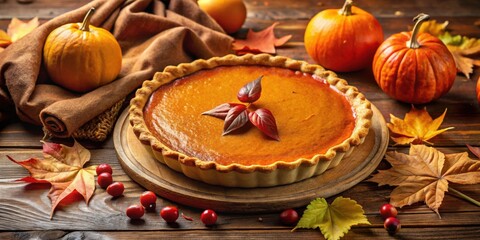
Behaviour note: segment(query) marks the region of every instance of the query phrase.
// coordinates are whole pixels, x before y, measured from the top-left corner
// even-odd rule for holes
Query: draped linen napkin
[[[206,14],[200,10],[195,0],[133,0],[95,0],[80,8],[57,17],[45,23],[23,38],[6,48],[0,55],[0,121],[5,115],[14,111],[22,121],[44,126],[55,137],[69,137],[84,124],[104,112],[123,99],[141,85],[144,80],[152,79],[155,72],[162,71],[164,67],[190,61],[199,58],[208,58],[231,53],[232,38],[224,33],[220,26]],[[91,18],[91,25],[104,28],[111,31],[121,46],[123,55],[121,72],[115,81],[89,92],[82,94],[70,91],[56,85],[50,80],[42,62],[43,46],[49,33],[56,28],[67,23],[80,22],[91,7],[95,7],[96,11]]]

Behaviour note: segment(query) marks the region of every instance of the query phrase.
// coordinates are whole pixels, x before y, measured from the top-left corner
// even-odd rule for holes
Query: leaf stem
[[[480,207],[480,202],[475,200],[472,198],[468,196],[453,188],[449,187],[448,186],[448,191],[453,193],[459,197],[464,199],[465,200],[466,200],[479,207]]]

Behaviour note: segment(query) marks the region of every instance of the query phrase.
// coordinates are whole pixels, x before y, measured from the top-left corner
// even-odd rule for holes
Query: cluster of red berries
[[[119,182],[113,182],[112,174],[113,172],[111,166],[108,164],[101,164],[96,168],[96,172],[98,176],[97,178],[97,182],[101,188],[106,189],[107,193],[113,197],[118,197],[122,195],[124,191],[124,187],[123,183]]]
[[[154,192],[149,191],[145,191],[140,197],[140,201],[141,205],[135,204],[129,206],[126,211],[126,215],[131,219],[140,219],[144,214],[146,208],[148,212],[149,211],[154,211],[156,207],[156,203],[157,197]],[[177,207],[173,206],[167,206],[162,208],[160,212],[160,216],[168,223],[175,223],[179,216],[179,212]],[[217,218],[217,214],[213,210],[207,209],[201,214],[200,218],[203,223],[208,226],[216,224]],[[182,214],[184,218],[190,221],[193,221],[193,219]]]
[[[390,234],[394,234],[400,230],[401,226],[400,222],[396,217],[398,213],[397,209],[393,206],[390,204],[384,204],[380,209],[380,214],[384,220],[384,227],[388,232]]]

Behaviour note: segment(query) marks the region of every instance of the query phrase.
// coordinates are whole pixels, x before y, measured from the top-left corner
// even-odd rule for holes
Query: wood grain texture
[[[124,196],[114,200],[99,187],[88,206],[82,200],[58,209],[52,221],[48,219],[51,205],[47,196],[49,185],[29,185],[14,181],[29,174],[26,170],[8,160],[6,154],[20,160],[35,156],[41,157],[41,141],[43,133],[40,127],[22,123],[15,118],[8,122],[2,122],[0,128],[0,239],[171,239],[175,238],[210,239],[322,239],[319,230],[301,230],[291,233],[289,227],[281,225],[278,219],[279,212],[242,214],[220,213],[218,224],[209,229],[198,220],[202,209],[192,208],[161,197],[157,202],[156,213],[147,213],[141,222],[130,222],[124,213],[127,206],[139,202],[138,198],[145,189],[126,175],[116,157],[112,136],[103,144],[83,142],[92,152],[91,164],[109,163],[114,168],[114,181],[122,181],[126,187]],[[343,239],[477,239],[480,235],[480,208],[447,193],[440,208],[441,219],[421,202],[399,209],[399,217],[403,228],[394,236],[390,236],[383,228],[383,221],[378,213],[378,208],[389,200],[393,187],[379,187],[374,183],[363,181],[351,188],[327,199],[329,203],[338,195],[354,199],[363,206],[368,219],[373,225],[354,226]],[[407,30],[413,16],[424,11],[439,21],[450,21],[448,28],[452,33],[480,38],[480,27],[474,25],[480,20],[480,0],[413,1],[355,0],[356,5],[374,14],[382,26],[387,37],[394,33]],[[292,34],[292,39],[284,46],[277,50],[277,54],[314,63],[304,50],[303,35],[309,19],[317,12],[327,8],[338,8],[343,1],[333,0],[270,0],[264,1],[246,0],[249,15],[242,29],[232,36],[239,38],[245,37],[249,27],[259,31],[276,21],[280,23],[275,30],[277,36]],[[454,126],[454,130],[448,131],[431,140],[440,151],[450,153],[467,151],[465,144],[480,146],[480,107],[474,97],[476,80],[480,75],[477,67],[470,81],[458,74],[455,84],[449,93],[437,101],[425,105],[433,117],[437,117],[448,107],[447,115],[441,127]],[[0,1],[0,29],[6,30],[11,17],[30,19],[38,15],[42,22],[87,3],[89,0],[68,0],[60,1],[36,0],[30,4],[20,4],[13,0]],[[377,106],[388,123],[390,113],[401,118],[410,109],[410,105],[392,100],[378,88],[369,69],[363,71],[338,74],[358,88]],[[167,205],[177,205],[184,214],[195,218],[192,223],[180,217],[177,225],[168,225],[158,216],[159,208]],[[480,201],[480,184],[474,185],[451,186]],[[393,147],[391,142],[389,150],[407,152],[409,147]],[[383,160],[377,169],[386,169],[390,166]],[[297,207],[300,213],[304,211],[305,207]]]

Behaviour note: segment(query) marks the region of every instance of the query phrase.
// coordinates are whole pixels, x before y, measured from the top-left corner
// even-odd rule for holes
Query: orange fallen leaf
[[[255,32],[250,28],[248,32],[245,40],[237,39],[233,42],[233,48],[239,55],[247,53],[266,53],[275,54],[276,52],[275,47],[281,46],[287,42],[293,35],[284,36],[280,38],[276,38],[274,34],[274,27],[279,24],[276,22],[267,28],[259,32]]]
[[[0,31],[0,48],[3,48],[9,46],[12,42],[10,36],[8,36],[8,35],[5,31],[1,30]]]
[[[404,145],[412,143],[415,144],[420,144],[424,142],[431,144],[428,140],[432,138],[441,133],[454,128],[452,127],[445,128],[443,129],[437,130],[442,123],[445,116],[447,110],[439,117],[434,120],[432,118],[425,108],[421,110],[417,109],[412,105],[412,109],[406,114],[403,120],[398,118],[391,114],[390,115],[390,123],[387,123],[387,126],[390,130],[392,134],[391,135],[392,140],[397,144]]]
[[[39,26],[39,22],[38,17],[36,17],[31,20],[27,22],[22,21],[16,18],[12,18],[12,19],[8,27],[7,32],[10,37],[12,42],[14,42],[18,40],[26,35],[32,31],[37,27]]]
[[[95,190],[95,182],[94,177],[96,174],[96,166],[91,166],[83,169],[83,165],[90,160],[90,152],[75,141],[74,145],[71,147],[65,145],[47,142],[43,142],[43,151],[44,159],[31,158],[24,161],[17,161],[7,155],[10,160],[24,167],[29,171],[31,175],[17,180],[32,183],[51,183],[51,188],[48,195],[52,203],[52,208],[50,217],[51,219],[56,208],[62,200],[66,200],[74,198],[76,194],[81,194],[85,200],[87,205]]]
[[[385,170],[381,170],[368,181],[376,182],[380,186],[384,185],[397,186],[390,195],[390,203],[395,206],[400,207],[418,202],[423,201],[440,217],[439,210],[447,190],[458,194],[458,191],[449,187],[449,182],[459,184],[476,184],[480,183],[480,162],[469,158],[467,152],[452,154],[445,154],[432,147],[428,147],[424,145],[411,145],[409,154],[405,154],[396,152],[387,152],[385,156],[386,160],[392,165],[392,168]]]

